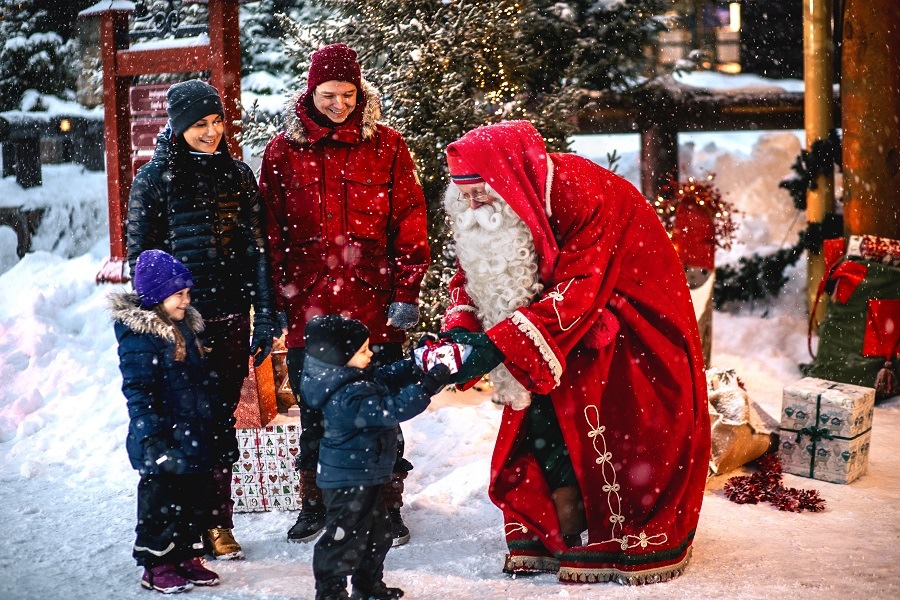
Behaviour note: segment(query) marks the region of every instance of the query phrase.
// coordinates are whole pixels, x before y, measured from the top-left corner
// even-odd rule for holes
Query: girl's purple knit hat
[[[142,252],[137,259],[133,281],[134,288],[139,297],[144,308],[149,308],[158,304],[173,294],[187,288],[191,289],[194,285],[191,274],[187,268],[179,261],[169,254],[161,250],[153,249]]]

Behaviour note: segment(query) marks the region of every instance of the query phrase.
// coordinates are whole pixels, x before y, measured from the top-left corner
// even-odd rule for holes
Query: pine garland
[[[784,487],[782,483],[782,466],[777,455],[773,454],[766,454],[759,459],[759,471],[749,476],[740,476],[729,478],[724,487],[724,494],[730,500],[739,504],[756,504],[760,502],[768,502],[782,511],[795,512],[801,512],[805,510],[812,512],[822,512],[825,508],[825,501],[816,490],[805,490]]]
[[[810,223],[805,230],[800,232],[798,241],[794,246],[781,249],[771,254],[763,256],[758,254],[740,258],[737,266],[726,265],[716,268],[716,280],[714,284],[714,300],[716,308],[721,308],[729,302],[761,300],[777,297],[788,280],[784,273],[787,267],[795,265],[805,250],[816,253],[821,251],[824,240],[839,237],[843,234],[843,223],[842,216],[838,214],[829,214],[823,223]]]
[[[800,239],[794,246],[782,249],[765,256],[757,254],[739,259],[737,266],[725,265],[716,269],[716,280],[714,286],[714,301],[717,309],[730,302],[759,300],[777,297],[788,280],[784,273],[787,267],[795,265],[805,250],[816,253],[821,252],[823,240],[843,236],[843,222],[840,214],[829,214],[823,223],[810,223],[806,229],[800,233]],[[805,211],[807,206],[807,191],[817,189],[817,178],[822,174],[831,175],[836,163],[840,168],[841,158],[841,139],[833,129],[828,138],[815,141],[810,151],[802,150],[791,167],[795,174],[779,183],[779,187],[788,190],[797,211]]]
[[[786,189],[792,197],[793,203],[797,210],[805,211],[807,207],[807,191],[817,189],[816,181],[820,175],[829,175],[833,174],[835,163],[840,169],[842,151],[841,140],[836,131],[832,130],[827,138],[814,141],[810,152],[802,148],[792,167],[794,175],[783,180],[779,183],[779,187]]]

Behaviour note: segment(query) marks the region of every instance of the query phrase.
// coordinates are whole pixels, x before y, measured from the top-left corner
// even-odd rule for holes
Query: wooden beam
[[[116,58],[117,76],[124,77],[149,74],[168,73],[175,73],[210,70],[210,52],[208,44],[167,48],[136,50],[122,50],[117,53]]]
[[[665,118],[680,132],[707,131],[771,130],[804,129],[804,94],[800,92],[784,92],[780,94],[759,97],[746,95],[732,96],[724,94],[682,99]],[[654,120],[652,116],[653,110],[628,97],[606,99],[592,99],[586,102],[579,112],[577,119],[580,134],[640,133],[648,128]],[[840,95],[836,93],[833,102],[833,109],[838,118],[841,113]]]

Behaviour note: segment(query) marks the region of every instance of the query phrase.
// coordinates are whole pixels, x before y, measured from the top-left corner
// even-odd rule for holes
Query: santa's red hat
[[[507,121],[474,129],[449,145],[446,151],[452,174],[455,165],[462,165],[464,170],[481,178],[506,201],[531,231],[539,261],[540,278],[543,282],[550,281],[559,254],[559,250],[548,220],[550,188],[548,184],[549,170],[549,159],[544,141],[532,124],[527,121]]]
[[[672,242],[679,256],[684,267],[697,267],[710,270],[714,269],[714,259],[716,239],[715,234],[715,224],[713,218],[706,209],[693,202],[682,201],[676,208],[672,237]]]
[[[474,184],[484,182],[483,178],[475,172],[473,168],[460,156],[458,152],[450,152],[448,148],[447,158],[449,173],[451,180],[456,184]]]
[[[362,91],[361,78],[361,71],[356,52],[343,43],[338,43],[323,47],[312,54],[307,80],[308,82],[307,93],[314,91],[317,86],[328,81],[344,81],[354,84],[358,91]]]

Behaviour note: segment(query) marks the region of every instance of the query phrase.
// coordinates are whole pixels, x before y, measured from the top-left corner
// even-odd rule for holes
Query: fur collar
[[[367,140],[373,137],[377,130],[377,124],[381,116],[380,91],[363,78],[361,83],[366,99],[361,126],[361,140]],[[296,106],[305,93],[305,90],[295,94],[286,102],[284,115],[285,123],[285,137],[289,140],[299,144],[304,144],[307,140],[307,132],[300,119],[296,114]]]
[[[136,293],[130,292],[113,292],[107,295],[107,306],[113,320],[121,323],[136,333],[154,335],[172,343],[176,342],[175,337],[170,326],[163,322],[154,311],[143,308]],[[196,333],[204,330],[204,323],[200,314],[193,306],[189,306],[186,311],[185,320],[190,329]]]

